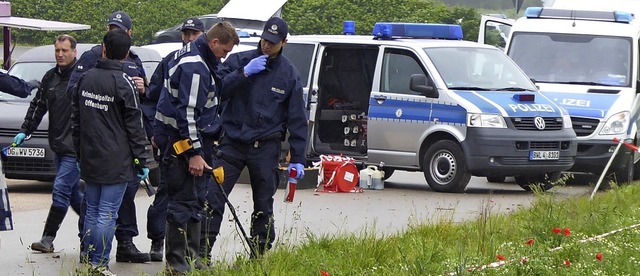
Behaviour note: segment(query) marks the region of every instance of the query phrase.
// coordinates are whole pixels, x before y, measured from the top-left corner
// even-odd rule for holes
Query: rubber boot
[[[151,247],[149,254],[152,262],[162,262],[163,260],[164,240],[152,240]]]
[[[186,225],[175,224],[167,222],[165,228],[165,244],[166,274],[171,275],[180,274],[184,274],[190,270],[190,266],[187,260],[187,229]]]
[[[187,224],[187,231],[188,253],[188,260],[194,260],[194,265],[196,269],[201,270],[206,269],[208,266],[204,264],[199,257],[200,249],[200,242],[201,222],[197,221],[189,221]]]
[[[46,220],[44,229],[41,240],[37,242],[32,243],[31,249],[35,251],[39,251],[45,253],[50,253],[54,251],[53,242],[67,211],[67,208],[61,208],[52,206],[49,211],[48,216]]]
[[[198,255],[200,259],[205,260],[210,260],[211,258],[211,252],[215,239],[213,238],[205,238],[201,236],[199,251]]]
[[[143,252],[139,251],[135,245],[132,241],[118,241],[117,249],[116,254],[116,262],[144,263],[150,261],[150,257],[148,253]]]

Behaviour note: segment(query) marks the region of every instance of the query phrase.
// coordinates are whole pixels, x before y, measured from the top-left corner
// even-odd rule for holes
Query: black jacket
[[[71,135],[71,125],[70,121],[71,115],[71,106],[72,96],[66,92],[67,85],[71,74],[74,69],[76,60],[71,64],[64,68],[57,66],[46,72],[42,80],[41,88],[37,92],[31,102],[20,131],[28,135],[37,129],[44,115],[49,111],[49,123],[48,132],[49,145],[54,152],[59,155],[64,155],[75,156],[74,148]]]
[[[123,63],[112,60],[104,59],[97,62],[96,67],[84,73],[78,81],[77,88],[74,94],[72,123],[74,143],[81,166],[81,177],[86,181],[97,183],[114,183],[127,182],[135,180],[136,167],[133,160],[138,159],[141,166],[145,166],[146,154],[145,149],[146,139],[142,122],[142,113],[139,107],[138,93],[132,78],[123,71]]]

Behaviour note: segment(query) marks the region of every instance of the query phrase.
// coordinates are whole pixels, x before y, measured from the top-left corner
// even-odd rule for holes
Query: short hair
[[[223,44],[227,44],[232,41],[235,45],[238,45],[240,41],[237,33],[235,29],[232,24],[227,21],[223,21],[215,24],[206,32],[207,41],[211,41],[216,38]]]
[[[71,49],[76,49],[77,44],[77,40],[72,36],[67,34],[62,34],[64,35],[59,35],[56,39],[56,43],[59,42],[69,41],[70,43]]]
[[[105,48],[106,58],[116,60],[122,60],[126,58],[128,53],[131,46],[131,39],[127,32],[119,28],[115,28],[107,32],[103,38],[103,47]]]

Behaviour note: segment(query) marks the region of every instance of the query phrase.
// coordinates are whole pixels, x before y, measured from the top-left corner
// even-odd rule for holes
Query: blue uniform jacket
[[[162,133],[180,139],[191,139],[195,151],[200,152],[202,135],[212,135],[220,130],[216,123],[217,119],[218,97],[217,93],[220,89],[220,80],[215,72],[219,62],[207,44],[206,36],[202,35],[176,52],[167,65],[169,69],[165,73],[165,84],[159,97],[155,119],[156,133]]]
[[[162,90],[164,87],[165,74],[167,73],[168,69],[168,64],[179,50],[177,50],[172,52],[163,58],[156,68],[151,77],[149,83],[149,88],[146,94],[146,100],[142,102],[141,106],[145,117],[151,124],[151,129],[150,138],[155,134],[155,116],[157,109],[157,104],[159,100]]]
[[[28,85],[25,81],[17,77],[8,74],[4,72],[0,72],[0,91],[22,98],[26,98],[30,95],[33,88]]]
[[[253,51],[240,52],[229,56],[219,68],[219,74],[223,76],[223,86],[221,94],[221,101],[227,101],[222,114],[222,127],[227,137],[246,143],[252,143],[278,132],[285,134],[288,129],[291,158],[290,162],[305,164],[306,160],[305,152],[308,128],[302,89],[299,73],[294,66],[284,55],[280,54],[267,62],[267,69],[257,74],[245,78],[243,68],[248,62],[254,58],[262,55],[260,49]]]

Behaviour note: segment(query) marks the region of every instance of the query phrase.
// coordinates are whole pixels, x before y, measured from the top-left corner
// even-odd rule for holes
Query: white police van
[[[640,20],[636,19],[633,14],[640,14],[640,1],[558,1],[550,8],[527,8],[524,17],[513,23],[510,36],[505,51],[535,82],[543,95],[552,99],[569,112],[578,141],[578,151],[574,167],[569,171],[602,174],[617,145],[611,141],[616,138],[638,145],[638,128],[640,124],[639,63]],[[624,147],[617,154],[607,175],[620,184],[640,178],[640,155]],[[482,33],[486,24],[494,24],[501,20],[494,18],[483,18]],[[491,34],[480,34],[480,42]],[[512,22],[500,22],[508,25]]]
[[[497,48],[462,40],[462,29],[456,25],[430,24],[376,23],[372,36],[332,35],[290,36],[283,52],[300,70],[308,101],[310,128],[308,154],[310,161],[322,154],[343,154],[370,164],[382,164],[387,177],[395,170],[423,171],[427,182],[433,190],[441,192],[464,192],[472,174],[500,180],[507,176],[515,176],[518,183],[525,189],[531,189],[534,184],[549,189],[549,183],[563,171],[573,166],[576,150],[576,139],[569,116],[550,99],[539,93],[535,86],[516,64]]]

